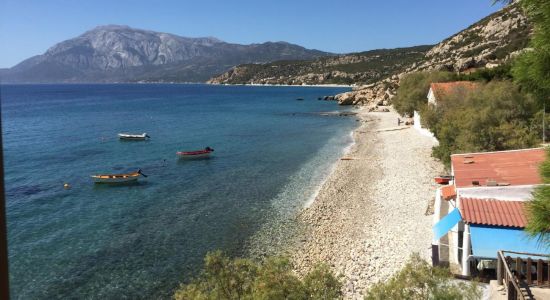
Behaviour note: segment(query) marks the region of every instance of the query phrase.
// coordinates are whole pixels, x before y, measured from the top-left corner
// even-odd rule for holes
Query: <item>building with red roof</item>
[[[539,174],[538,168],[545,158],[545,150],[541,148],[527,149],[493,152],[458,154],[451,155],[451,160],[452,172],[454,175],[454,184],[459,188],[491,186],[507,186],[530,185],[542,184],[542,180]]]
[[[431,83],[427,98],[429,104],[436,105],[440,102],[444,101],[451,96],[458,96],[462,95],[464,96],[468,93],[475,91],[479,87],[479,83],[468,81],[456,81],[454,82],[447,82]]]
[[[496,261],[497,250],[507,250],[528,253],[544,253],[544,249],[540,249],[538,244],[525,236],[524,229],[528,221],[527,204],[532,198],[532,193],[535,187],[543,183],[539,173],[539,167],[546,157],[546,150],[541,148],[504,151],[457,154],[451,155],[451,180],[448,185],[437,189],[434,208],[434,245],[438,248],[440,259],[458,267],[463,275],[472,275],[481,261]],[[442,252],[442,248],[449,249]]]

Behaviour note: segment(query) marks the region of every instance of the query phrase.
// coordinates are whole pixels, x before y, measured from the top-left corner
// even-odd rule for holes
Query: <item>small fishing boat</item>
[[[132,140],[136,141],[145,140],[148,138],[150,138],[150,136],[145,133],[139,134],[133,134],[123,133],[119,133],[118,135],[121,140]]]
[[[213,151],[215,150],[209,147],[204,148],[206,149],[195,151],[189,151],[185,152],[181,151],[176,153],[180,158],[185,159],[191,159],[208,158]]]
[[[140,169],[135,172],[118,174],[105,174],[91,175],[91,177],[94,181],[96,183],[124,183],[131,182],[135,181],[141,176],[147,177],[147,175],[143,174],[141,170],[142,169]]]
[[[453,176],[447,175],[441,175],[433,178],[437,184],[449,184],[450,181],[453,180]]]

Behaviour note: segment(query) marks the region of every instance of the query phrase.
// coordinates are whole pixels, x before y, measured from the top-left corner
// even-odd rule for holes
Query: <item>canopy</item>
[[[434,238],[434,240],[438,240],[442,237],[456,225],[462,219],[458,208],[455,208],[452,212],[447,215],[437,223],[433,226]]]
[[[508,228],[502,227],[492,227],[476,225],[470,225],[470,230],[472,249],[473,255],[479,257],[497,257],[497,251],[499,250],[523,252],[537,254],[545,254],[550,252],[550,249],[544,247],[540,247],[536,239],[532,239],[528,237],[523,229]]]

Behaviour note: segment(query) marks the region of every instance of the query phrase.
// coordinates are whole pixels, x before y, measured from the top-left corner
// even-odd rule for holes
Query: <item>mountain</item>
[[[251,64],[241,65],[209,80],[210,83],[300,84],[345,84],[368,85],[362,89],[371,89],[356,99],[352,97],[345,98],[345,103],[354,104],[372,102],[368,99],[387,100],[397,85],[400,74],[417,71],[432,70],[464,71],[471,68],[492,67],[504,63],[517,52],[523,50],[527,45],[532,28],[517,4],[512,4],[470,26],[464,30],[446,39],[434,46],[421,46],[406,48],[376,50],[331,57],[323,57],[306,61],[284,61],[261,64]]]
[[[2,82],[118,82],[159,81],[194,82],[203,81],[236,65],[246,63],[264,63],[276,60],[301,59],[309,59],[332,54],[316,50],[312,50],[284,42],[270,42],[259,44],[244,45],[227,43],[212,37],[196,38],[188,38],[171,34],[131,28],[127,26],[110,25],[97,27],[75,38],[56,44],[41,55],[34,56],[3,72]]]

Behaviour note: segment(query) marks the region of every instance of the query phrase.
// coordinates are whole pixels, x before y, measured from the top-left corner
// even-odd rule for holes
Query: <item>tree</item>
[[[550,106],[550,12],[550,1],[546,0],[521,0],[520,4],[534,27],[534,31],[530,43],[531,49],[521,54],[514,63],[512,71],[515,81],[523,88],[534,95],[542,107]],[[540,241],[550,247],[550,187],[542,185],[536,188],[533,194],[533,201],[529,202],[527,209],[529,215],[528,222],[526,229],[533,237],[538,237]],[[550,153],[540,169],[541,175],[544,184],[550,184]],[[540,113],[535,116],[535,119],[541,121],[543,117]],[[509,3],[513,1],[505,0],[498,0],[494,2]]]
[[[512,71],[515,79],[518,83],[528,91],[536,95],[539,101],[548,103],[548,99],[550,96],[550,1],[544,0],[521,0],[520,4],[534,27],[534,31],[530,43],[531,50],[523,52],[516,60]]]
[[[537,238],[542,244],[550,247],[550,186],[547,184],[550,184],[550,148],[545,151],[547,151],[547,158],[541,165],[539,170],[544,185],[541,185],[536,188],[533,194],[533,200],[528,203],[527,210],[529,216],[526,230],[532,237]]]
[[[450,270],[437,267],[432,267],[417,254],[413,254],[409,261],[401,271],[385,282],[376,284],[369,290],[365,298],[367,300],[398,299],[410,300],[423,299],[446,299],[454,300],[465,299],[472,300],[481,298],[482,294],[480,290],[475,282],[471,283],[460,282],[452,280]]]

